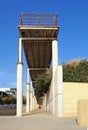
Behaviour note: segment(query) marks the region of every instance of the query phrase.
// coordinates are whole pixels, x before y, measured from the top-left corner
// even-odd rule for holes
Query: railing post
[[[20,14],[20,25],[22,25],[22,18]]]
[[[56,14],[55,25],[58,26],[58,16]]]

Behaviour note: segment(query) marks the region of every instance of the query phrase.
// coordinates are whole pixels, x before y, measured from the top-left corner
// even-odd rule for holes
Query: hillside
[[[66,82],[88,82],[88,60],[84,59],[85,60],[78,60],[72,61],[66,64],[63,64],[63,81]]]

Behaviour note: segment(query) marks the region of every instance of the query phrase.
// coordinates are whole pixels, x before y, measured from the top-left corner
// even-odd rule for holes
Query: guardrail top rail
[[[24,25],[35,26],[58,26],[58,18],[56,14],[21,14],[20,17],[20,25]]]

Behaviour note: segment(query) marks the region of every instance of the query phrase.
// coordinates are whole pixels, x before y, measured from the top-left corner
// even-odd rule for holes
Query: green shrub
[[[64,82],[88,82],[88,62],[85,58],[84,60],[79,60],[70,62],[67,64],[63,64],[63,78]]]
[[[38,76],[35,83],[35,94],[37,98],[39,98],[43,96],[44,96],[44,95],[48,90],[50,85],[51,79],[51,71],[49,68],[49,70],[42,74],[38,75]]]

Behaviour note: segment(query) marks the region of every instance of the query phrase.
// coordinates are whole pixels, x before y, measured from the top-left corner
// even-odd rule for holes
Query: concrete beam
[[[29,70],[46,70],[46,68],[29,68]]]
[[[52,41],[56,39],[52,37],[22,37],[22,39],[24,41],[28,40],[28,41],[42,41],[43,40],[43,41]],[[56,38],[57,39],[57,38]]]
[[[18,28],[21,30],[58,30],[59,27],[50,27],[40,26],[42,27],[36,26],[32,26],[22,25],[24,26],[20,25]]]

